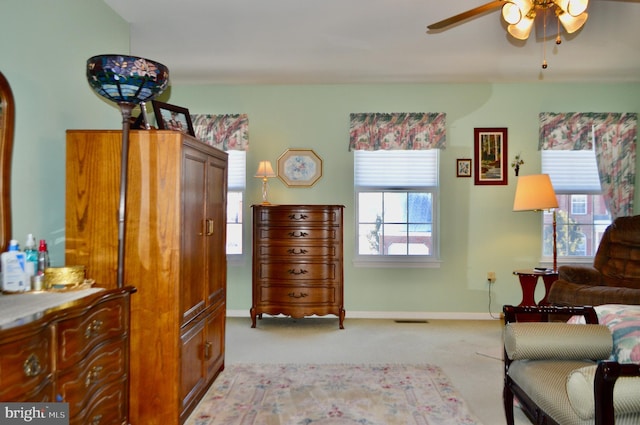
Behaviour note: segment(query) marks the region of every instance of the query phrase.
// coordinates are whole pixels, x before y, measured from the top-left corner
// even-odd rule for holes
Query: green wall
[[[472,179],[455,178],[455,158],[472,157],[473,127],[508,127],[509,159],[520,152],[526,162],[521,173],[538,173],[537,116],[540,111],[593,111],[640,112],[640,84],[488,84],[248,86],[173,86],[162,100],[189,108],[192,113],[248,113],[250,126],[250,149],[248,153],[248,188],[245,221],[249,225],[249,204],[261,201],[260,181],[252,177],[259,159],[275,160],[288,148],[312,148],[324,159],[324,175],[312,189],[289,189],[277,179],[270,180],[270,200],[279,203],[338,203],[346,205],[345,234],[345,299],[347,315],[383,315],[390,312],[449,314],[457,312],[476,314],[487,313],[489,302],[486,271],[496,271],[497,281],[492,288],[491,310],[497,313],[503,303],[519,303],[521,290],[511,271],[539,264],[541,219],[536,213],[513,213],[511,209],[516,180],[510,171],[508,186],[474,186]],[[3,0],[0,6],[0,69],[11,83],[16,101],[16,129],[12,179],[13,223],[14,236],[23,243],[27,232],[48,240],[54,265],[62,265],[64,254],[65,129],[73,128],[121,128],[118,108],[94,95],[86,82],[84,65],[89,56],[106,53],[129,53],[129,26],[100,0]],[[347,150],[350,112],[447,112],[448,146],[441,156],[441,267],[433,269],[369,269],[352,266],[354,229],[352,181],[352,154]],[[242,264],[229,266],[228,305],[231,310],[247,313],[250,306],[250,257]],[[250,251],[248,228],[244,246]]]
[[[65,130],[71,128],[121,128],[120,112],[115,105],[102,100],[88,85],[85,75],[86,60],[93,55],[108,53],[129,53],[129,25],[100,0],[1,0],[0,5],[0,70],[11,84],[16,106],[16,122],[12,174],[13,235],[23,245],[28,233],[33,233],[37,239],[47,239],[53,265],[62,265],[64,260]]]
[[[473,127],[508,127],[509,163],[518,152],[525,160],[521,173],[528,174],[539,173],[541,158],[537,149],[538,112],[590,111],[640,112],[640,84],[458,84],[255,86],[181,86],[172,88],[169,103],[188,107],[192,113],[247,113],[249,117],[248,188],[244,219],[247,227],[246,250],[250,253],[250,204],[261,201],[260,180],[252,177],[260,160],[268,159],[274,162],[287,148],[311,148],[323,159],[324,175],[312,188],[289,188],[278,179],[270,179],[269,196],[271,203],[324,203],[345,205],[345,306],[347,313],[418,312],[440,313],[447,312],[487,313],[489,306],[487,271],[496,271],[497,281],[492,288],[492,312],[500,311],[503,303],[519,303],[522,294],[517,280],[512,274],[513,269],[534,267],[539,264],[541,247],[541,215],[533,213],[513,213],[512,209],[516,180],[510,169],[508,186],[475,186],[472,179],[455,177],[456,158],[473,158]],[[447,149],[441,152],[440,176],[441,190],[440,200],[441,268],[363,268],[353,266],[354,238],[353,154],[348,151],[349,114],[353,112],[445,112],[447,116]],[[244,264],[229,266],[228,305],[231,310],[248,311],[251,300],[250,254]]]

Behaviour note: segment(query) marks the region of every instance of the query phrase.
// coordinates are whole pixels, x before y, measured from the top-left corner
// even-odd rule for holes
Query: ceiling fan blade
[[[495,0],[488,3],[462,13],[427,26],[428,30],[437,30],[442,29],[467,19],[484,13],[500,7],[505,3],[505,0]]]

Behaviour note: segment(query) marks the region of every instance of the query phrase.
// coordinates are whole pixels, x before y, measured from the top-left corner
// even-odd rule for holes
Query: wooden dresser
[[[344,329],[343,274],[343,206],[335,205],[253,205],[253,247],[252,306],[250,311],[252,322],[252,327],[256,327],[256,317],[261,318],[263,313],[274,315],[283,314],[297,319],[305,316],[334,314],[338,316],[340,329]]]
[[[0,400],[7,402],[48,402],[61,401],[69,403],[70,424],[120,425],[129,423],[128,409],[129,391],[129,340],[130,296],[136,289],[127,288],[95,292],[45,309],[0,326]],[[35,303],[41,303],[43,298],[55,301],[58,294],[26,294],[4,295],[2,302],[9,301],[15,307],[27,309]],[[87,291],[77,291],[82,295]]]
[[[224,366],[226,302],[226,214],[227,154],[178,131],[131,131],[130,140],[125,247],[125,283],[134,282],[138,292],[132,301],[131,322],[131,380],[130,417],[132,425],[175,425],[184,422]],[[69,130],[67,134],[66,209],[66,264],[85,264],[88,275],[108,288],[116,285],[118,232],[117,221],[121,131]]]

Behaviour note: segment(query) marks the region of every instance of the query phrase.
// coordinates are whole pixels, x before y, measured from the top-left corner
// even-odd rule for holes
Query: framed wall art
[[[508,185],[507,152],[507,128],[474,128],[474,165],[475,185]]]
[[[456,164],[456,176],[459,177],[471,177],[471,172],[472,160],[470,159],[457,159]]]
[[[278,158],[277,165],[277,173],[279,178],[289,187],[311,187],[322,177],[322,160],[312,149],[288,149]]]
[[[153,110],[157,123],[158,129],[163,130],[177,130],[192,136],[195,137],[195,134],[191,118],[187,108],[177,106],[157,101],[152,101]]]

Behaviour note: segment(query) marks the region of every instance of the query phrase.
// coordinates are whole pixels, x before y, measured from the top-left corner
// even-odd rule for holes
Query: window
[[[246,151],[235,150],[227,151],[229,155],[228,160],[227,212],[227,232],[226,251],[227,255],[243,255],[243,202],[246,184]]]
[[[438,148],[428,150],[383,150],[371,151],[355,150],[354,157],[357,229],[356,242],[356,261],[379,263],[424,263],[430,260],[436,260],[438,256],[436,205],[438,197]]]
[[[594,150],[542,150],[542,172],[550,175],[558,199],[559,207],[556,212],[557,222],[557,248],[559,261],[563,258],[575,261],[581,257],[590,258],[594,256],[604,231],[611,222],[611,216],[606,206],[599,179],[595,154]],[[550,259],[552,255],[553,231],[553,214],[547,212],[543,217],[543,256]]]
[[[581,195],[575,194],[570,196],[571,202],[571,211],[572,215],[583,215],[587,214],[587,195]]]

